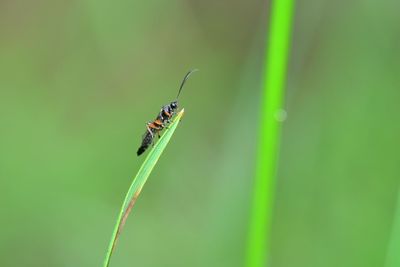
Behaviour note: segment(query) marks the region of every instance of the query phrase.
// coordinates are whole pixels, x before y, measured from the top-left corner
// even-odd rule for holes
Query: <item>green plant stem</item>
[[[400,188],[398,191],[397,200],[397,204],[395,208],[393,220],[391,233],[389,239],[388,247],[387,251],[385,267],[395,267],[400,266],[400,257],[399,253],[400,249]]]
[[[259,140],[259,148],[257,156],[257,161],[252,204],[252,210],[249,228],[246,262],[246,267],[257,267],[266,266],[267,263],[268,243],[274,193],[278,143],[279,145],[280,123],[276,117],[278,112],[282,111],[285,84],[286,78],[286,70],[291,31],[292,17],[294,2],[293,0],[277,0],[272,2],[271,18],[268,42],[266,47],[265,69],[263,87],[263,99],[261,114],[261,126]]]

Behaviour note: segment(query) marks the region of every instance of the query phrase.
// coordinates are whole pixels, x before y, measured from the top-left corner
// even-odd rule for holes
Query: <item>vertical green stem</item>
[[[272,4],[271,17],[268,41],[266,45],[265,69],[263,86],[264,90],[261,114],[261,124],[257,163],[252,206],[252,212],[250,220],[247,251],[246,267],[257,267],[266,266],[267,261],[268,241],[272,209],[276,170],[276,158],[280,132],[280,122],[276,117],[282,109],[285,83],[286,79],[286,70],[291,32],[292,16],[293,12],[294,0],[274,0]]]
[[[400,257],[399,253],[400,249],[400,190],[399,190],[397,203],[396,208],[394,212],[394,216],[393,221],[391,234],[389,238],[389,242],[387,252],[386,258],[386,262],[385,266],[388,267],[393,267],[400,266]]]

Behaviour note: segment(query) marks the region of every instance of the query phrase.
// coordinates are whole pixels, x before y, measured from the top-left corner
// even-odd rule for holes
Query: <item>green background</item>
[[[120,205],[131,181],[144,158],[135,155],[147,121],[152,120],[160,108],[175,97],[180,82],[187,70],[195,67],[201,70],[190,78],[181,96],[180,103],[185,109],[185,116],[143,190],[120,239],[110,266],[243,266],[256,153],[265,39],[270,3],[263,1],[93,1],[0,0],[0,266],[101,266]],[[399,266],[399,231],[394,227],[400,170],[399,149],[400,21],[398,1],[355,0],[351,1],[297,1],[296,5],[285,102],[287,120],[283,123],[270,245],[270,266],[283,267],[356,267]]]

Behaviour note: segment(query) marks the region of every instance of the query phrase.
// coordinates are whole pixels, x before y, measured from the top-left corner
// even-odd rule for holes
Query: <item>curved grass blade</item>
[[[119,237],[124,226],[128,216],[138,197],[146,181],[173,134],[181,119],[184,113],[184,109],[182,109],[177,115],[173,121],[169,126],[159,140],[155,145],[149,152],[146,158],[141,166],[128,191],[125,198],[116,222],[116,224],[112,235],[104,262],[103,266],[108,267],[110,262],[111,256],[116,246],[117,241]]]

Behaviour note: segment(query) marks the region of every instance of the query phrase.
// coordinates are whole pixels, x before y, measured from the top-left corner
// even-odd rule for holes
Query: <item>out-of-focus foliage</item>
[[[0,254],[1,266],[100,266],[120,204],[132,178],[143,160],[135,155],[146,122],[154,118],[160,107],[175,97],[181,79],[188,69],[195,67],[202,70],[189,81],[180,98],[186,114],[174,137],[143,191],[113,258],[113,266],[161,266],[243,266],[249,203],[254,167],[265,26],[270,5],[263,1],[48,1],[5,0],[0,2],[0,183],[1,187]],[[392,229],[400,172],[398,153],[400,128],[398,123],[399,105],[399,1],[327,1],[296,2],[296,9],[286,102],[287,119],[283,126],[271,244],[271,266],[327,267],[332,266],[384,267]],[[179,160],[179,171],[170,166]]]

